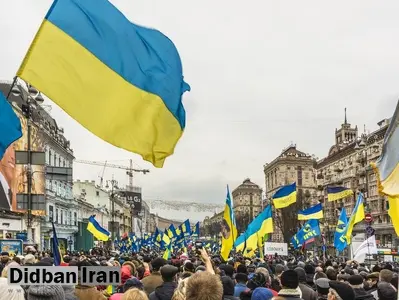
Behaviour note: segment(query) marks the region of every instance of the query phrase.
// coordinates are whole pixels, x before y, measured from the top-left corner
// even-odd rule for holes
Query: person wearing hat
[[[345,283],[337,281],[329,281],[329,287],[330,287],[328,296],[328,300],[355,300],[355,293],[352,287],[349,285]]]
[[[379,279],[379,272],[374,272],[372,273],[367,275],[366,281],[367,283],[367,289],[365,285],[365,288],[369,294],[372,294],[377,291],[377,286]]]
[[[285,300],[297,300],[301,299],[304,300],[302,297],[301,291],[299,288],[299,281],[298,274],[293,270],[287,270],[282,273],[280,279],[282,288],[278,293],[279,296],[284,297]]]
[[[374,296],[365,291],[363,282],[364,280],[362,276],[360,275],[351,275],[348,280],[349,284],[353,289],[355,293],[355,299],[358,300],[375,300]]]
[[[316,288],[317,294],[317,300],[326,300],[328,299],[329,287],[329,282],[330,280],[326,278],[320,278],[316,280],[315,281]]]
[[[160,286],[155,289],[155,291],[150,294],[149,299],[152,300],[171,300],[174,292],[177,287],[176,278],[176,276],[178,272],[179,271],[177,267],[170,265],[164,265],[160,270],[161,275],[163,282]]]
[[[144,286],[144,291],[149,295],[153,292],[154,292],[156,288],[160,286],[163,282],[160,271],[161,267],[165,265],[166,264],[166,260],[160,257],[159,257],[152,260],[151,263],[152,270],[151,271],[151,275],[148,276],[142,279],[142,282]]]

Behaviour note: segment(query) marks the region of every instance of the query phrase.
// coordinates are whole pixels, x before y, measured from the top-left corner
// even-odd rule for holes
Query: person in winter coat
[[[300,299],[304,300],[301,295],[301,291],[299,288],[299,279],[297,273],[293,270],[288,270],[283,272],[280,279],[282,287],[283,288],[279,291],[278,296],[282,296],[286,300],[300,300]]]
[[[231,277],[227,276],[222,276],[221,279],[223,287],[223,299],[226,300],[237,300],[240,298],[235,297],[234,294],[234,282]]]
[[[351,275],[348,280],[348,281],[350,285],[353,289],[355,293],[355,300],[375,300],[374,296],[371,294],[367,293],[365,289],[364,288],[363,281],[363,277],[360,275]]]
[[[378,288],[377,291],[379,299],[377,300],[396,300],[397,298],[397,292],[394,287],[390,284],[386,282],[382,282],[378,284]]]
[[[293,270],[297,273],[299,281],[299,287],[301,291],[302,295],[302,298],[305,300],[317,300],[317,293],[305,282],[307,282],[307,278],[305,270],[302,268],[298,267]]]
[[[179,271],[178,268],[171,265],[164,265],[160,270],[161,275],[163,282],[160,286],[155,289],[155,291],[150,294],[149,299],[152,300],[171,300],[173,296],[174,292],[177,287],[176,279],[176,275]]]
[[[158,257],[160,258],[156,258],[151,262],[152,270],[151,275],[147,276],[142,279],[142,282],[144,286],[144,291],[149,295],[153,292],[154,292],[156,288],[160,286],[163,282],[162,277],[160,271],[161,267],[162,267],[166,264],[166,260],[162,258]]]

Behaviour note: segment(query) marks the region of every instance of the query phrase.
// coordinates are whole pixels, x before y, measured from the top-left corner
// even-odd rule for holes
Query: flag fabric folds
[[[375,235],[373,235],[369,237],[354,251],[353,255],[353,259],[362,264],[365,260],[365,255],[368,254],[378,254],[378,252]]]
[[[191,227],[189,219],[188,219],[183,223],[181,225],[181,230],[182,234],[184,237],[188,237],[191,236]]]
[[[353,229],[355,225],[356,224],[360,222],[365,218],[364,205],[364,198],[362,193],[359,193],[356,203],[349,220],[345,231],[345,238],[347,242],[347,246],[351,244],[351,238]]]
[[[334,247],[340,252],[342,252],[345,248],[347,246],[347,242],[345,236],[345,230],[348,223],[348,221],[345,208],[342,208],[336,227],[336,230],[334,236]]]
[[[90,216],[89,218],[89,222],[87,228],[88,231],[93,234],[93,236],[97,239],[101,241],[108,241],[110,234],[107,230],[100,226],[98,222],[95,220],[94,216]]]
[[[234,213],[233,206],[230,195],[229,189],[227,186],[227,193],[225,206],[222,223],[221,222],[222,243],[221,252],[221,256],[226,262],[237,238],[237,231]]]
[[[162,167],[166,158],[171,155],[185,128],[186,115],[182,102],[182,94],[191,88],[183,80],[181,59],[175,46],[170,39],[157,30],[142,27],[132,23],[115,7],[107,0],[55,0],[48,12],[17,73],[19,77],[30,83],[56,103],[73,118],[98,137],[116,146],[138,154],[157,167]]]
[[[294,181],[294,183],[290,185],[286,185],[282,187],[278,190],[276,192],[273,196],[272,199],[273,199],[273,203],[276,209],[287,207],[292,204],[296,202],[296,193],[297,195],[296,188],[296,184]]]
[[[309,242],[321,234],[318,220],[313,219],[308,221],[307,221],[301,229],[292,237],[291,242],[293,244],[294,248],[298,248],[301,246],[306,244],[307,243],[311,243]]]
[[[394,197],[390,196],[388,196],[388,204],[389,206],[388,213],[390,217],[394,228],[397,235],[399,236],[399,196]]]
[[[335,186],[337,187],[327,187],[327,191],[328,201],[335,201],[353,195],[353,190],[350,189],[345,187],[339,186]]]
[[[7,149],[11,144],[22,136],[21,124],[18,117],[6,99],[4,95],[0,91],[0,129],[1,127],[0,134],[0,161],[4,154]]]
[[[52,249],[54,261],[54,265],[56,266],[60,266],[60,265],[63,261],[62,255],[59,246],[59,244],[55,227],[53,221],[52,224],[53,234],[52,245]]]
[[[200,223],[198,222],[197,221],[196,225],[195,225],[191,235],[191,237],[199,238],[200,234]]]
[[[241,251],[245,248],[250,249],[253,251],[257,249],[259,244],[263,242],[263,237],[268,233],[272,233],[273,231],[272,206],[269,204],[248,226],[247,230],[237,240],[235,244],[236,250]]]
[[[373,163],[372,165],[378,176],[378,180],[379,190],[382,194],[393,197],[395,196],[399,196],[399,100],[398,102],[394,114],[390,122],[389,126],[385,135],[381,155],[374,165]]]
[[[167,234],[171,240],[176,239],[177,235],[176,230],[174,226],[174,224],[170,224],[169,228],[167,230]]]
[[[298,213],[298,220],[302,220],[319,219],[323,218],[323,214],[322,205],[321,203],[318,204],[304,210],[300,210]]]

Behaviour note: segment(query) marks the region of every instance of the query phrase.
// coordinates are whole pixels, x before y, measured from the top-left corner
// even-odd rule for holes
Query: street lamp
[[[37,109],[39,105],[43,103],[44,99],[39,91],[29,84],[25,82],[25,87],[18,83],[16,78],[13,83],[10,93],[15,96],[20,97],[23,101],[21,106],[22,112],[25,117],[27,121],[27,154],[26,158],[27,188],[27,238],[28,242],[33,242],[32,223],[32,162],[31,135],[32,117],[33,111]]]
[[[107,180],[106,183],[106,189],[108,189],[111,184],[111,192],[110,196],[111,204],[111,217],[112,221],[111,235],[112,247],[114,247],[115,233],[115,199],[116,193],[115,195],[114,190],[118,189],[118,183],[116,180],[112,179],[113,180]]]

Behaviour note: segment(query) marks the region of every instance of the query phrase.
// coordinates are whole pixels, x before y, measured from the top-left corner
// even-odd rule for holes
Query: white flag
[[[364,262],[364,261],[366,254],[377,254],[377,248],[376,244],[375,235],[374,235],[372,236],[371,236],[366,240],[358,247],[354,253],[354,260],[355,260],[361,263]]]

